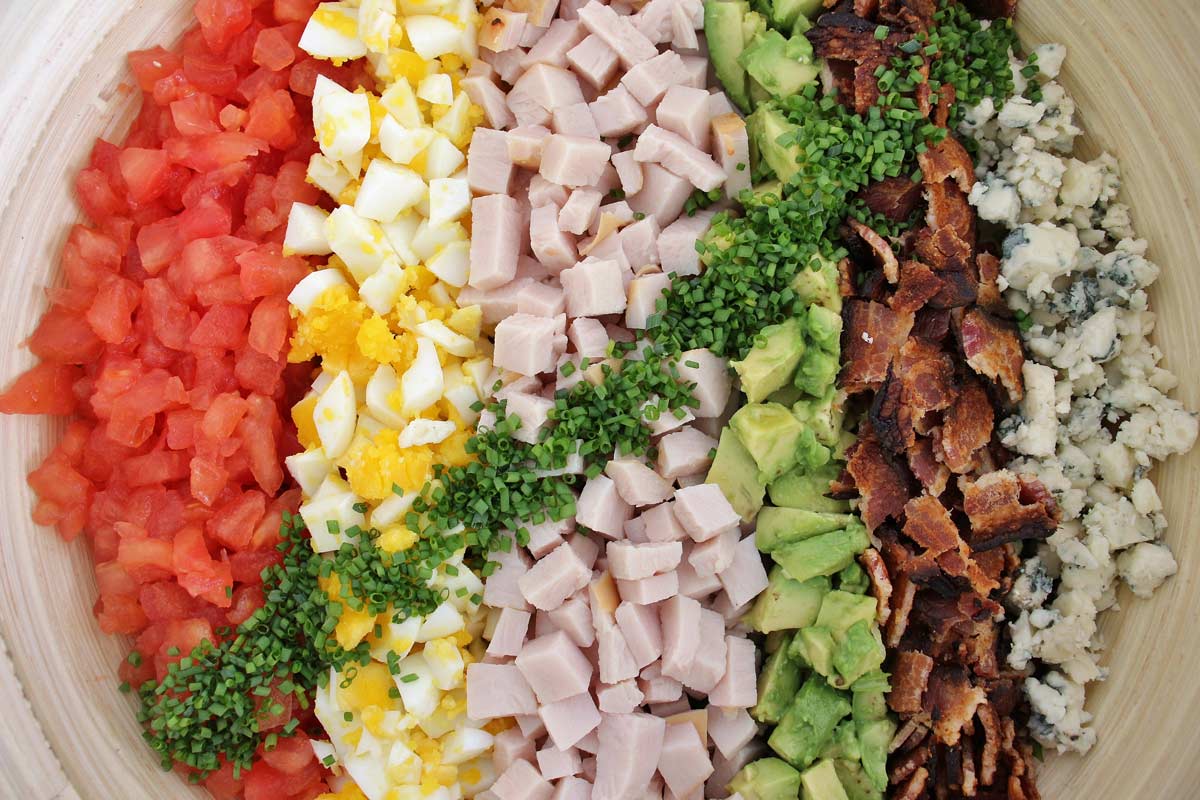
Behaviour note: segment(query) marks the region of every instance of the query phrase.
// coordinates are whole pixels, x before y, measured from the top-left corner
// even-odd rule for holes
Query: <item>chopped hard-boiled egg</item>
[[[421,493],[435,480],[435,465],[462,466],[472,459],[465,446],[479,417],[478,404],[497,374],[480,343],[483,314],[478,306],[459,308],[457,298],[469,275],[471,193],[464,169],[471,132],[483,117],[460,86],[475,55],[479,15],[473,0],[349,0],[319,4],[305,28],[300,46],[313,56],[338,62],[365,57],[378,83],[379,96],[319,77],[313,95],[313,124],[320,152],[310,158],[307,180],[325,192],[334,204],[293,206],[284,245],[291,253],[328,257],[327,264],[299,282],[289,297],[296,323],[290,359],[299,363],[321,359],[310,390],[291,411],[304,452],[287,457],[285,464],[304,494],[300,510],[316,552],[330,553],[369,536],[380,550],[396,555],[419,544],[420,526],[411,523]],[[446,598],[424,618],[398,618],[390,612],[377,616],[344,603],[333,636],[342,648],[369,647],[372,663],[332,676],[316,697],[316,713],[330,741],[314,741],[314,751],[336,773],[327,800],[458,800],[484,792],[496,778],[489,754],[493,735],[466,717],[465,670],[481,653],[483,581],[462,562],[461,551],[435,572],[429,584]],[[343,585],[336,571],[322,579],[322,588],[336,603]]]

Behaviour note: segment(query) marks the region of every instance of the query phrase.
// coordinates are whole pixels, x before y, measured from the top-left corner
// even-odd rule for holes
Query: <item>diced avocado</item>
[[[773,204],[778,202],[783,197],[783,187],[780,181],[776,180],[771,180],[762,182],[752,187],[752,194],[756,202],[763,204]]]
[[[833,499],[825,496],[829,491],[830,482],[838,477],[840,468],[830,463],[821,469],[810,473],[800,470],[793,470],[768,483],[768,494],[772,503],[777,506],[802,509],[818,512],[843,513],[849,511],[849,505],[846,501]]]
[[[787,762],[799,769],[805,769],[815,761],[831,739],[838,723],[850,713],[851,705],[846,696],[830,686],[821,676],[809,676],[768,740],[768,745]]]
[[[828,384],[822,397],[806,397],[795,402],[791,407],[793,415],[807,428],[811,429],[817,440],[827,446],[835,449],[840,443],[844,413],[840,403],[835,403],[839,396],[833,384]],[[806,352],[806,357],[811,353],[816,353],[822,358],[832,358],[820,351],[811,350]],[[797,383],[801,378],[801,371],[797,371]],[[802,360],[801,369],[805,366]]]
[[[856,728],[860,751],[860,758],[863,768],[872,786],[879,791],[883,791],[888,785],[886,764],[889,748],[896,731],[895,725],[890,719],[885,718],[863,722],[856,719]]]
[[[831,395],[840,367],[840,356],[818,348],[809,347],[806,351],[798,367],[794,381],[794,387],[813,397],[820,398]],[[814,307],[813,312],[821,307]]]
[[[821,0],[774,0],[770,13],[771,20],[774,26],[785,30],[793,28],[801,18],[808,22],[808,17],[816,13],[822,6]]]
[[[852,692],[856,694],[861,693],[876,693],[880,692],[885,693],[891,690],[889,674],[877,669],[870,672],[860,678],[850,687]]]
[[[796,457],[795,462],[798,467],[811,471],[830,463],[833,450],[820,442],[815,431],[811,427],[803,427],[796,443]]]
[[[849,628],[835,650],[833,661],[833,666],[841,679],[836,684],[841,688],[849,687],[862,676],[880,667],[887,654],[877,631],[872,625],[872,621],[859,621]]]
[[[781,137],[792,134],[797,130],[797,126],[788,121],[781,111],[769,104],[765,104],[758,107],[747,119],[748,133],[753,144],[752,154],[756,152],[760,158],[780,181],[786,184],[799,170],[798,162],[803,156],[803,152],[790,138],[787,144],[780,142]]]
[[[813,624],[819,612],[824,594],[830,590],[830,583],[827,578],[819,577],[803,583],[788,578],[781,568],[775,567],[771,573],[768,586],[758,598],[746,618],[747,624],[754,630],[764,633],[780,630],[799,629]]]
[[[795,403],[803,399],[803,392],[799,389],[793,383],[785,386],[768,396],[766,401],[790,407]]]
[[[842,319],[839,313],[818,304],[810,309],[806,319],[806,326],[805,331],[810,340],[816,343],[823,351],[836,355],[840,353],[840,340],[842,329]]]
[[[840,314],[842,306],[842,299],[838,284],[839,275],[837,265],[833,262],[820,256],[816,256],[803,268],[798,270],[792,282],[792,287],[801,302],[808,306],[819,305]]]
[[[855,720],[861,723],[887,718],[888,713],[885,694],[881,691],[855,691],[852,700],[852,714]]]
[[[778,324],[764,327],[757,337],[757,342],[742,361],[733,361],[732,366],[741,379],[742,387],[750,403],[760,403],[775,391],[792,382],[795,371],[803,356],[805,349],[803,328],[804,322],[801,318],[795,317]]]
[[[860,526],[852,526],[846,529],[818,535],[774,550],[770,555],[794,580],[805,581],[820,575],[832,575],[844,568],[862,551],[869,545],[869,539],[864,528]]]
[[[766,32],[768,28],[768,22],[766,17],[757,11],[749,11],[742,16],[742,29],[744,42],[748,45],[758,37]]]
[[[834,458],[840,461],[845,461],[847,451],[857,440],[857,434],[853,431],[847,430],[843,430],[839,433],[837,445],[834,450]]]
[[[845,528],[851,521],[852,515],[810,511],[805,509],[767,506],[760,511],[757,519],[756,536],[756,543],[760,551],[768,553],[782,546],[800,541],[821,534]]]
[[[792,27],[791,32],[793,36],[802,35],[813,28],[813,24],[812,19],[808,16],[799,16]]]
[[[857,762],[860,758],[855,721],[851,718],[839,723],[832,739],[821,755],[821,759],[844,759]]]
[[[787,642],[769,656],[764,664],[758,680],[758,702],[750,711],[753,718],[762,723],[769,724],[777,724],[787,709],[801,685],[802,677],[801,667],[792,657],[789,652],[791,640],[790,635]]]
[[[778,630],[770,633],[765,636],[763,644],[763,649],[768,655],[774,653],[779,647],[789,645],[792,635],[792,631]]]
[[[839,778],[833,761],[825,758],[801,774],[801,780],[804,790],[804,800],[849,800]]]
[[[747,80],[751,105],[756,108],[769,101],[773,98],[771,92],[764,87],[753,76],[748,76]]]
[[[833,590],[825,595],[815,623],[830,629],[839,644],[852,626],[861,621],[871,623],[875,618],[877,604],[875,598],[837,590]]]
[[[773,97],[781,99],[797,93],[806,85],[815,81],[820,73],[820,67],[813,63],[813,53],[811,44],[804,36],[796,36],[786,40],[777,30],[769,30],[748,41],[746,46],[739,58],[739,63],[751,77]]]
[[[797,464],[804,429],[786,406],[770,403],[751,403],[738,410],[730,420],[729,425],[750,455],[757,467],[759,480],[767,484]]]
[[[883,794],[881,790],[875,788],[864,771],[860,762],[844,759],[835,759],[836,771],[849,800],[882,800]]]
[[[743,800],[796,800],[799,796],[801,784],[800,773],[790,765],[777,758],[764,758],[747,764],[734,778],[729,785],[729,790],[742,796]]]
[[[799,631],[791,643],[791,652],[806,662],[814,671],[827,678],[833,674],[833,657],[836,647],[832,634],[827,628],[816,625],[811,625]]]
[[[746,40],[743,33],[743,18],[750,13],[748,3],[737,0],[704,0],[704,23],[710,58],[715,72],[730,99],[745,112],[751,112],[746,73],[738,62],[738,58],[745,47]]]
[[[869,588],[869,578],[858,562],[853,562],[837,574],[838,589],[855,594],[865,594]]]
[[[759,469],[752,455],[744,446],[732,428],[726,427],[721,433],[715,457],[705,482],[716,484],[742,518],[747,521],[752,520],[763,506],[765,491],[765,483],[759,479]]]

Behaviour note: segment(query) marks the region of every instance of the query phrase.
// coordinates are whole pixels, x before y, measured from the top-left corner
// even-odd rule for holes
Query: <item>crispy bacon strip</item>
[[[894,585],[892,608],[886,631],[886,643],[889,648],[894,648],[898,646],[907,630],[910,620],[916,596],[917,586],[906,573],[901,572],[898,576]]]
[[[955,401],[959,390],[957,384],[953,359],[934,342],[918,337],[911,337],[901,345],[897,368],[902,380],[902,401],[912,409],[913,424],[920,430],[928,430],[921,423],[928,414],[949,408]]]
[[[893,711],[903,714],[917,714],[923,710],[923,698],[929,684],[929,678],[936,664],[931,657],[919,651],[905,650],[897,654],[892,666],[892,690],[888,698],[888,705]]]
[[[903,789],[893,795],[893,800],[919,800],[925,791],[929,776],[928,770],[924,767],[920,767],[912,775]]]
[[[872,593],[875,597],[877,602],[877,608],[876,621],[881,628],[886,624],[891,614],[890,601],[893,589],[885,562],[877,550],[869,547],[860,557],[860,562],[870,578]]]
[[[1001,745],[1001,736],[999,719],[995,711],[990,704],[983,704],[976,710],[984,735],[984,742],[981,750],[980,771],[980,782],[985,786],[992,786],[996,777],[998,766],[998,761]]]
[[[1024,358],[1020,340],[1015,324],[1000,319],[978,308],[971,308],[961,315],[957,328],[963,352],[967,362],[977,373],[1001,384],[1007,392],[1010,401],[1015,405],[1023,398],[1024,392],[1022,373]]]
[[[934,735],[940,743],[952,746],[958,744],[964,727],[969,724],[979,706],[985,703],[987,698],[983,689],[973,685],[965,669],[960,666],[938,666],[931,674],[924,700],[924,708],[932,718]]]
[[[985,550],[1019,540],[1048,538],[1057,529],[1060,513],[1056,503],[1040,481],[1018,476],[1008,470],[999,470],[982,476],[975,481],[960,477],[959,487],[963,495],[963,509],[972,523],[971,544],[975,550]]]
[[[1007,314],[1008,308],[1001,294],[998,284],[998,279],[1000,275],[1000,261],[995,255],[985,252],[979,252],[976,257],[976,267],[979,276],[977,294],[977,303],[992,313],[1002,312]]]
[[[889,367],[911,330],[913,319],[912,314],[898,314],[885,305],[871,301],[851,300],[846,303],[843,311],[844,325],[842,337],[842,351],[845,364],[839,379],[842,386],[851,394],[876,388],[886,379]]]
[[[898,287],[888,302],[893,310],[901,314],[915,313],[943,290],[943,282],[930,268],[918,261],[906,261],[900,267]]]
[[[938,497],[943,493],[948,485],[951,473],[945,464],[938,461],[934,453],[932,440],[925,438],[919,438],[908,448],[907,457],[910,470],[930,496]]]
[[[871,212],[882,215],[893,222],[903,222],[909,219],[922,199],[923,187],[906,177],[892,177],[870,184],[860,191],[859,196]]]
[[[848,220],[850,227],[871,249],[879,266],[889,283],[896,284],[900,278],[899,263],[890,245],[886,240],[868,226],[857,219],[852,218]]]
[[[955,474],[964,474],[973,470],[977,465],[976,454],[990,442],[994,424],[994,414],[990,400],[982,387],[972,382],[961,391],[953,404],[945,413],[943,425],[934,440],[942,462]]]
[[[908,502],[904,509],[905,518],[904,533],[926,551],[919,560],[924,568],[931,560],[948,575],[966,578],[980,595],[985,596],[999,585],[990,579],[971,558],[970,550],[960,536],[958,529],[946,508],[935,497],[924,495]]]
[[[884,383],[876,393],[869,412],[871,426],[882,446],[893,455],[902,455],[915,440],[910,407],[902,403],[902,383],[890,366]]]
[[[873,435],[866,438],[860,438],[847,452],[847,470],[852,477],[861,496],[860,512],[864,523],[872,532],[888,518],[898,519],[903,512],[910,488],[911,480],[905,469],[890,458]]]
[[[926,152],[918,154],[918,162],[927,183],[941,183],[952,179],[963,193],[969,194],[975,183],[974,165],[970,156],[961,143],[953,135],[948,135],[940,142],[927,148]]]

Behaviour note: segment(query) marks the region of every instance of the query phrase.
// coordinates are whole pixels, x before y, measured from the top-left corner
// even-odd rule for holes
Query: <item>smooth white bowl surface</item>
[[[158,800],[203,796],[163,771],[140,739],[133,698],[116,692],[116,668],[126,643],[101,635],[90,612],[97,593],[84,544],[68,544],[28,521],[32,498],[23,477],[48,452],[63,426],[60,422],[29,418],[1,418],[0,439],[6,468],[0,476],[0,495],[8,522],[0,537],[0,799]],[[175,40],[190,20],[191,0],[0,0],[0,52],[7,59],[0,77],[0,336],[0,382],[6,383],[33,362],[21,345],[44,307],[43,288],[57,281],[59,254],[70,224],[79,219],[70,186],[96,135],[119,137],[133,112],[124,52]],[[1182,381],[1180,395],[1191,408],[1200,407],[1200,272],[1197,267],[1200,184],[1200,7],[1195,0],[1024,0],[1020,25],[1026,44],[1062,40],[1071,50],[1064,79],[1078,102],[1090,152],[1107,147],[1120,158],[1137,227],[1165,271],[1151,298],[1162,318],[1156,338]],[[1100,731],[1100,743],[1088,759],[1050,758],[1041,785],[1046,798],[1137,798],[1141,800],[1187,800],[1200,796],[1200,745],[1194,709],[1200,708],[1200,635],[1200,547],[1197,543],[1199,453],[1171,462],[1157,477],[1173,525],[1169,535],[1182,569],[1150,602],[1122,593],[1123,612],[1105,618],[1112,678],[1093,692],[1090,703]]]

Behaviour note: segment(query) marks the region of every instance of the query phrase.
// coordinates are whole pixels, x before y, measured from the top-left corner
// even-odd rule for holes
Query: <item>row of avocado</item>
[[[728,96],[747,114],[771,98],[780,99],[796,93],[820,76],[820,66],[814,58],[811,44],[804,35],[812,26],[811,18],[823,8],[822,0],[756,0],[752,3],[745,0],[705,0],[705,30],[712,65]]]
[[[723,431],[708,481],[719,484],[745,519],[756,519],[757,547],[774,562],[767,587],[746,617],[746,623],[764,637],[765,662],[759,677],[759,702],[750,713],[771,731],[766,742],[775,754],[748,764],[729,786],[746,800],[878,800],[887,786],[886,759],[895,727],[886,710],[887,675],[881,670],[885,654],[868,577],[855,558],[870,545],[866,530],[846,501],[827,497],[829,482],[840,473],[842,456],[853,437],[845,428],[845,414],[835,384],[840,361],[841,305],[835,265],[822,261],[800,272],[793,285],[803,311],[792,318],[763,330],[746,358],[733,364],[747,400]]]

